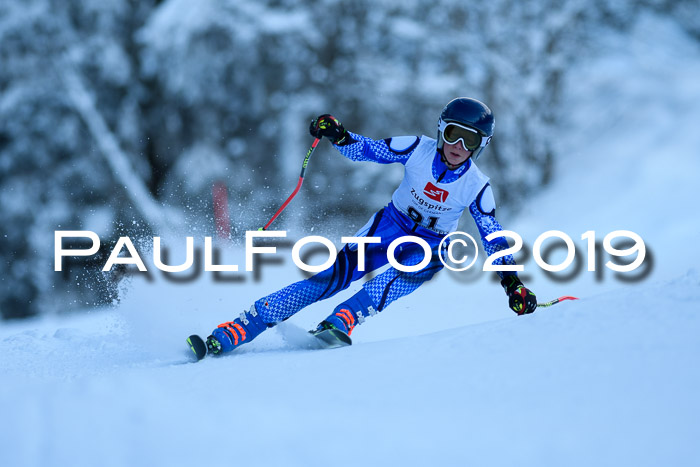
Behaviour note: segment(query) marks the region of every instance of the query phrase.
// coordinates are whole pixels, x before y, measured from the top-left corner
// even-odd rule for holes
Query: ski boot
[[[324,342],[324,346],[329,348],[343,346],[352,344],[351,335],[356,325],[360,324],[365,321],[365,317],[373,315],[377,312],[373,301],[364,288],[362,289],[349,299],[336,307],[332,314],[320,323],[315,330],[309,332],[319,339]]]
[[[349,309],[345,307],[339,306],[333,313],[324,320],[317,326],[316,331],[321,331],[329,329],[336,329],[343,332],[349,336],[351,335],[353,330],[359,321]]]
[[[243,344],[252,340],[269,327],[262,319],[253,305],[249,311],[241,313],[240,317],[228,322],[220,324],[207,339],[207,351],[212,354],[217,355],[231,351]]]
[[[352,345],[351,334],[356,322],[351,312],[347,308],[338,307],[331,316],[320,322],[315,330],[309,331],[312,335],[321,341],[324,348],[332,348]]]
[[[365,289],[363,288],[347,300],[336,307],[331,315],[330,315],[318,325],[317,331],[321,331],[327,329],[336,329],[341,331],[350,336],[356,325],[363,323],[367,317],[377,314],[376,305]]]

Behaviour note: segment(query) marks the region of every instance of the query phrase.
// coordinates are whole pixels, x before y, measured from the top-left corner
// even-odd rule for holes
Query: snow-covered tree
[[[307,133],[309,119],[321,113],[332,112],[352,131],[376,138],[410,134],[436,135],[437,117],[442,107],[455,96],[473,96],[489,104],[496,115],[496,136],[480,164],[495,182],[500,203],[515,205],[520,197],[549,182],[554,163],[563,159],[553,145],[561,115],[560,94],[568,71],[580,56],[595,53],[586,44],[602,28],[625,28],[641,10],[670,15],[698,38],[696,2],[656,0],[630,2],[561,0],[466,2],[455,0],[310,1],[296,0],[113,0],[28,0],[20,2],[1,0],[0,5],[0,222],[3,227],[0,285],[0,310],[3,317],[22,316],[45,310],[71,308],[80,303],[112,300],[116,291],[93,264],[75,269],[82,279],[66,281],[52,269],[54,229],[94,229],[107,244],[121,234],[163,234],[165,230],[213,232],[211,188],[216,181],[228,185],[234,234],[261,226],[293,188],[301,161],[311,140]],[[314,225],[316,233],[349,234],[388,199],[396,184],[378,182],[388,175],[399,183],[402,168],[349,162],[323,144],[312,162],[304,189],[291,209],[276,222],[278,227]]]

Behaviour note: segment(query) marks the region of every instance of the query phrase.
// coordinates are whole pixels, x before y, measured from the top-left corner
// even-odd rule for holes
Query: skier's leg
[[[227,352],[244,343],[249,342],[267,328],[287,319],[310,304],[328,298],[349,287],[350,283],[362,277],[368,272],[376,269],[386,264],[386,247],[382,244],[369,244],[365,250],[365,271],[358,271],[358,250],[356,244],[347,244],[339,253],[333,266],[308,279],[296,282],[256,301],[248,312],[244,313],[233,321],[222,324],[213,331],[207,342],[210,351],[214,353]],[[383,216],[383,209],[374,215],[365,227],[354,236],[373,236],[381,227]]]
[[[384,309],[395,300],[413,292],[423,283],[431,279],[444,266],[437,255],[437,247],[433,247],[433,253],[430,263],[424,268],[419,271],[409,273],[400,271],[392,267],[364,284],[361,290],[354,295],[337,306],[331,315],[319,324],[318,329],[333,327],[350,334],[356,325],[363,323],[366,318],[374,315]],[[420,263],[425,256],[422,247],[408,247],[398,254],[397,260],[402,264],[408,266]]]
[[[357,272],[357,252],[344,247],[338,255],[337,259],[332,267],[315,275],[311,278],[294,283],[256,301],[248,312],[242,313],[240,317],[230,322],[223,323],[216,328],[207,340],[207,344],[209,351],[216,354],[230,351],[244,343],[248,343],[269,327],[273,327],[277,323],[285,320],[312,303],[332,296],[348,287],[350,283],[363,275]]]
[[[415,291],[420,285],[432,279],[432,277],[444,267],[437,253],[437,247],[434,247],[432,256],[430,262],[421,270],[414,272],[404,272],[391,268],[380,275],[365,283],[363,288],[377,305],[377,312],[381,312],[394,301]],[[399,255],[397,259],[402,264],[406,266],[414,265],[420,263],[424,257],[424,253],[421,247],[418,252],[414,249],[407,251],[405,255]]]
[[[318,301],[332,296],[348,287],[350,283],[363,275],[357,271],[357,252],[345,247],[339,253],[334,264],[330,268],[315,275],[308,279],[291,284],[256,301],[255,306],[261,314],[265,322],[272,324],[284,321],[305,307]]]
[[[376,305],[365,289],[361,288],[357,293],[337,306],[331,315],[330,315],[318,325],[317,330],[335,328],[343,331],[350,335],[355,326],[364,322],[366,316],[370,316],[377,313]]]
[[[386,249],[387,242],[375,244],[370,244],[365,247],[365,258],[363,272],[358,266],[358,244],[346,244],[338,255],[334,264],[328,269],[317,274],[311,278],[294,283],[255,302],[256,308],[263,318],[264,322],[273,324],[287,319],[305,307],[318,301],[329,298],[346,289],[353,282],[363,277],[366,273],[377,269],[387,264]],[[366,225],[356,233],[354,237],[369,237],[377,235],[389,241],[396,233],[386,231],[394,225],[382,209],[374,215]]]

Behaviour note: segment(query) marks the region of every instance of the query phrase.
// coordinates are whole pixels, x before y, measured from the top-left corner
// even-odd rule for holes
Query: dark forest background
[[[597,53],[595,37],[605,30],[624,32],[640,14],[668,15],[700,42],[700,13],[696,0],[592,1],[561,0],[466,2],[462,0],[303,1],[299,0],[140,1],[122,0],[0,0],[0,312],[3,318],[18,318],[118,300],[114,280],[94,267],[75,271],[71,281],[53,270],[54,230],[94,230],[107,246],[121,235],[147,237],[171,231],[213,235],[212,184],[223,183],[228,189],[233,238],[262,225],[291,191],[310,140],[307,133],[309,119],[321,113],[332,112],[351,130],[377,139],[406,134],[435,134],[438,114],[446,102],[457,96],[473,96],[487,103],[497,116],[496,136],[479,165],[494,179],[499,206],[516,209],[522,199],[547,184],[557,164],[566,164],[566,154],[557,154],[553,144],[567,110],[560,105],[564,80],[586,80],[568,73],[574,64]],[[362,225],[369,213],[385,204],[396,184],[380,183],[380,176],[400,181],[401,168],[353,163],[335,155],[327,144],[315,154],[309,178],[292,214],[281,217],[275,227],[327,233]]]

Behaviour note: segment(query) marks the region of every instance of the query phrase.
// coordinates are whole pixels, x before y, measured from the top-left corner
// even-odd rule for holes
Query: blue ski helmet
[[[472,98],[461,97],[454,99],[447,104],[442,111],[438,123],[438,149],[441,154],[445,142],[453,144],[460,140],[466,149],[472,150],[471,160],[476,161],[483,150],[492,138],[495,126],[495,119],[491,110],[484,103]],[[448,125],[451,123],[456,125]]]

